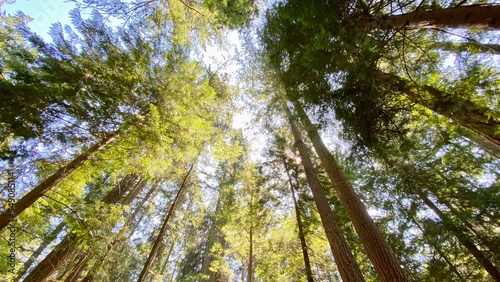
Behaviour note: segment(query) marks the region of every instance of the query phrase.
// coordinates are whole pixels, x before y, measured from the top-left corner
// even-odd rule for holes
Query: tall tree
[[[147,259],[141,272],[139,276],[138,281],[144,281],[148,273],[149,269],[153,263],[153,259],[154,260],[167,229],[169,222],[169,220],[172,216],[178,203],[179,199],[184,191],[188,185],[187,181],[193,169],[197,162],[195,161],[191,163],[191,164],[182,181],[179,186],[178,190],[168,210],[164,220],[161,228],[154,243]]]
[[[308,179],[309,185],[313,193],[318,210],[329,241],[331,250],[337,264],[341,276],[344,281],[365,281],[363,276],[357,265],[351,252],[348,247],[341,230],[333,217],[333,215],[322,187],[314,171],[311,160],[304,143],[302,141],[300,134],[290,113],[288,119],[298,149],[301,155],[303,165]]]
[[[313,145],[332,183],[352,222],[379,277],[383,281],[407,281],[406,276],[400,266],[399,262],[392,252],[385,239],[383,238],[373,220],[368,213],[365,207],[349,181],[340,169],[333,156],[324,144],[316,129],[308,118],[302,107],[298,101],[293,101],[294,106],[311,142]]]

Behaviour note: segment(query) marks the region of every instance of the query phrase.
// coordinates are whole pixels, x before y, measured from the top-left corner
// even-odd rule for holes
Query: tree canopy
[[[71,24],[54,23],[48,36],[31,30],[29,15],[6,13],[0,0],[0,182],[2,186],[0,221],[1,281],[496,281],[500,281],[500,145],[499,54],[500,5],[486,1],[333,1],[171,0],[167,1],[71,0],[75,8],[68,14]]]

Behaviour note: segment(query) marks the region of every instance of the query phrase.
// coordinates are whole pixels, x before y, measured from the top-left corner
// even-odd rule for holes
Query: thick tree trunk
[[[305,266],[306,276],[308,282],[314,282],[308,253],[307,248],[304,231],[303,230],[302,222],[300,213],[300,209],[296,199],[294,185],[293,185],[291,176],[289,172],[287,162],[285,158],[283,159],[284,166],[288,177],[288,181],[290,186],[292,198],[293,200],[297,223],[299,234],[299,238],[301,243],[301,247]]]
[[[433,10],[434,11],[417,11],[405,14],[381,17],[375,19],[369,23],[369,28],[387,28],[398,29],[402,28],[413,29],[431,29],[438,28],[442,29],[446,28],[465,29],[488,30],[500,29],[500,5],[488,4],[477,4],[479,5],[462,6],[450,8]]]
[[[85,163],[96,152],[101,150],[115,139],[118,134],[118,131],[107,136],[102,140],[90,148],[84,153],[79,156],[45,180],[15,203],[13,207],[8,209],[0,215],[0,231],[4,228],[15,218],[22,212],[29,207],[45,194],[48,191],[63,180],[67,176],[76,169]]]
[[[306,147],[301,138],[300,133],[293,119],[289,114],[288,120],[295,138],[296,146],[300,153],[303,165],[309,185],[312,191],[314,200],[316,204],[333,255],[343,281],[365,281],[363,276],[349,248],[340,228],[336,222],[323,189],[317,176],[313,168],[312,162]]]
[[[489,109],[483,108],[468,100],[455,99],[450,95],[432,87],[424,85],[418,87],[409,81],[392,74],[377,71],[375,74],[375,82],[379,84],[388,86],[394,90],[399,92],[413,102],[428,108],[436,113],[451,119],[464,128],[459,132],[475,141],[486,151],[496,156],[500,156],[500,135],[497,130],[500,126],[500,122],[487,115]]]
[[[140,282],[144,281],[154,260],[167,229],[170,217],[171,217],[174,211],[178,201],[184,190],[187,185],[187,180],[194,167],[197,162],[193,162],[190,167],[183,180],[171,205],[168,211],[162,226],[153,246],[147,259],[137,281]]]
[[[492,278],[496,281],[500,281],[500,271],[484,254],[481,250],[479,250],[472,240],[469,239],[466,233],[459,226],[455,225],[451,219],[436,206],[420,188],[416,186],[415,188],[416,192],[422,200],[441,220],[446,228],[453,233],[456,237],[461,243],[476,259],[484,268]]]
[[[79,244],[78,237],[73,233],[67,235],[59,244],[59,245],[52,250],[30,273],[24,281],[30,282],[39,281],[44,281],[54,274],[61,266],[65,264],[67,259],[73,254]],[[107,204],[112,204],[117,203],[132,186],[134,177],[135,176],[127,175],[122,181],[106,194],[102,201]]]
[[[353,224],[374,267],[377,274],[381,281],[408,281],[406,276],[400,265],[400,263],[393,254],[386,241],[382,236],[376,226],[351,184],[340,168],[333,156],[324,144],[317,131],[309,119],[298,101],[293,101],[293,103],[312,143],[333,185]]]

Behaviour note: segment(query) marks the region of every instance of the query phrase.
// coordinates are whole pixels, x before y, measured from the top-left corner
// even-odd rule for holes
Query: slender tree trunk
[[[184,189],[187,185],[187,180],[194,167],[197,162],[193,162],[190,167],[184,178],[172,203],[168,211],[162,226],[148,257],[141,272],[137,281],[140,282],[144,281],[154,260],[164,236],[169,222],[169,220],[173,213],[177,203]]]
[[[402,28],[413,29],[433,29],[438,28],[442,29],[447,28],[466,29],[489,30],[495,30],[500,28],[500,5],[490,4],[480,4],[476,5],[462,6],[457,7],[427,11],[421,10],[399,15],[388,16],[377,18],[369,23],[369,28],[387,28],[398,29]]]
[[[90,148],[84,153],[80,155],[68,164],[60,169],[55,173],[41,183],[15,203],[13,207],[7,210],[0,215],[0,231],[4,228],[15,218],[22,212],[29,207],[45,194],[48,191],[63,180],[69,174],[89,160],[94,153],[101,150],[115,139],[118,134],[118,131],[107,136],[102,140]]]
[[[247,278],[247,282],[252,282],[253,278],[253,229],[254,228],[250,227],[249,238],[249,254],[248,261]]]
[[[430,86],[417,86],[411,82],[392,74],[376,71],[375,78],[376,83],[389,86],[403,95],[413,102],[428,108],[436,113],[451,119],[463,128],[460,133],[476,142],[486,151],[498,157],[500,156],[500,135],[497,130],[500,126],[500,121],[495,120],[493,117],[487,115],[489,109],[481,107],[468,100],[461,100]]]
[[[340,228],[336,222],[323,189],[317,176],[313,168],[312,162],[306,147],[301,138],[300,133],[293,119],[290,114],[288,120],[295,138],[296,146],[300,153],[303,165],[309,185],[312,191],[314,200],[316,204],[333,255],[343,281],[365,281],[363,276],[349,248]]]
[[[427,241],[437,252],[442,259],[446,262],[449,267],[455,274],[459,280],[465,282],[465,280],[454,264],[448,259],[448,257],[445,252],[441,249],[439,245],[432,242]],[[426,230],[424,229],[413,215],[409,213],[406,207],[402,206],[400,199],[397,199],[394,195],[390,194],[393,200],[393,202],[397,204],[400,208],[406,215],[417,227],[421,232],[422,234],[426,234]]]
[[[64,228],[67,224],[67,223],[63,221],[63,222],[59,223],[58,226],[47,235],[42,243],[33,253],[30,257],[25,263],[23,267],[18,273],[16,279],[13,281],[16,282],[20,281],[22,277],[29,269],[37,259],[42,253],[55,239]]]
[[[293,185],[291,176],[289,172],[287,162],[283,156],[283,161],[285,169],[287,174],[290,187],[295,210],[297,223],[299,234],[299,238],[301,243],[301,247],[303,256],[307,280],[309,282],[314,282],[308,253],[307,248],[304,232],[303,230],[301,217],[300,213],[300,209],[296,199],[294,185]]]
[[[76,234],[72,233],[67,235],[39,264],[29,274],[24,281],[28,282],[43,281],[47,279],[51,276],[66,263],[66,261],[76,250],[79,243],[79,239]],[[118,202],[131,187],[133,182],[130,180],[134,178],[128,175],[122,181],[106,194],[102,201],[107,204],[113,204]]]
[[[161,275],[163,275],[165,272],[169,260],[173,250],[175,246],[175,242],[177,242],[178,236],[177,234],[176,236],[172,242],[172,243],[169,249],[165,258],[165,260],[162,267],[161,271]]]
[[[416,192],[422,200],[429,208],[433,210],[436,215],[440,218],[446,228],[453,233],[456,237],[461,243],[476,259],[484,268],[492,278],[496,281],[500,281],[500,270],[486,257],[482,251],[477,248],[473,241],[470,240],[467,235],[459,226],[455,225],[451,219],[437,207],[419,187],[415,185]]]
[[[106,265],[107,258],[116,245],[120,242],[122,237],[124,233],[130,231],[129,237],[132,237],[133,234],[141,220],[134,220],[139,216],[141,218],[145,211],[144,206],[145,202],[150,198],[154,191],[158,191],[158,186],[153,184],[146,194],[138,204],[131,215],[127,217],[127,220],[123,228],[119,232],[116,237],[107,248],[106,253],[93,265],[84,278],[81,282],[90,282],[94,281],[94,276],[96,272],[100,269],[102,265]],[[145,180],[138,184],[141,185],[145,185]],[[135,221],[135,222],[130,228],[129,225]]]
[[[309,119],[298,101],[293,101],[293,103],[312,143],[330,179],[356,230],[370,259],[374,266],[376,272],[381,281],[408,281],[406,276],[400,265],[400,263],[393,254],[386,241],[382,236],[373,220],[368,213],[364,205],[347,178],[343,173],[333,156],[324,144],[317,131]]]
[[[128,187],[133,186],[130,192],[122,199],[121,204],[124,205],[129,205],[133,201],[146,185],[146,182],[141,179],[137,180],[139,177],[135,175],[130,175],[126,177],[121,186]],[[81,273],[87,268],[90,257],[86,253],[82,255],[83,259],[81,261],[74,270],[72,274],[69,277],[73,280],[65,280],[68,281],[75,282],[79,280]],[[119,238],[125,229],[126,230],[128,225],[130,224],[130,220],[134,218],[128,218],[124,226],[117,235]],[[110,248],[108,245],[108,249],[105,256],[110,252]],[[87,276],[94,275],[88,272]],[[116,242],[114,241],[110,244],[112,245]],[[134,184],[132,183],[137,182]],[[95,263],[98,264],[98,262]]]
[[[76,282],[80,276],[82,271],[85,269],[86,262],[88,258],[88,256],[86,252],[82,252],[82,253],[79,257],[78,261],[75,266],[72,272],[66,277],[65,282]]]
[[[445,51],[456,52],[467,51],[470,53],[489,53],[496,54],[500,53],[500,44],[493,44],[474,42],[459,42],[442,41],[438,42],[432,42],[431,46]]]
[[[213,216],[206,243],[206,247],[204,253],[203,259],[202,266],[200,273],[209,277],[208,279],[202,281],[215,281],[214,274],[210,269],[210,267],[213,261],[212,250],[215,241],[217,236],[216,231],[217,233],[217,216],[220,212],[221,204],[220,193],[217,202],[215,212]]]

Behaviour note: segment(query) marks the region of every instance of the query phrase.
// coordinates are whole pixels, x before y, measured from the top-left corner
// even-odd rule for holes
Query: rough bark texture
[[[376,19],[369,24],[370,28],[389,28],[398,29],[402,28],[413,29],[452,28],[463,29],[494,30],[500,28],[500,5],[489,4],[479,5],[462,6],[444,9],[439,9],[431,11],[416,11],[405,14],[381,17]]]
[[[420,197],[424,203],[438,215],[441,220],[448,230],[452,232],[461,243],[477,260],[484,268],[492,278],[496,281],[500,281],[500,271],[484,254],[481,250],[479,250],[472,240],[470,240],[465,232],[461,228],[454,224],[452,220],[436,206],[420,188],[416,186],[416,192]]]
[[[304,261],[306,276],[308,282],[314,282],[308,253],[307,248],[304,231],[303,230],[301,217],[300,213],[300,209],[298,203],[296,199],[294,186],[292,180],[288,167],[287,162],[285,158],[283,158],[284,166],[287,174],[290,187],[295,210],[297,223],[299,234],[299,238],[301,243],[301,247]]]
[[[9,224],[9,222],[18,216],[22,212],[29,207],[45,194],[48,191],[63,180],[69,174],[89,160],[94,153],[101,150],[115,139],[118,134],[118,131],[107,136],[102,140],[90,148],[84,153],[79,156],[45,180],[15,203],[13,210],[9,209],[4,212],[0,215],[0,231]]]
[[[500,135],[497,131],[500,126],[500,121],[495,120],[493,117],[488,117],[487,113],[489,109],[483,108],[468,100],[461,100],[430,86],[423,85],[418,87],[413,83],[407,80],[394,75],[378,71],[375,74],[376,83],[387,86],[399,92],[413,102],[428,108],[436,113],[446,117],[452,120],[464,128],[460,132],[474,141],[486,151],[496,156],[500,156]]]
[[[289,115],[289,122],[296,142],[296,146],[300,153],[303,165],[309,185],[312,191],[313,197],[315,202],[334,258],[343,281],[365,281],[363,276],[349,248],[340,228],[336,222],[323,189],[317,176],[313,168],[312,162],[306,147],[301,138],[300,133],[294,122],[293,118]]]
[[[59,245],[52,250],[30,273],[24,281],[31,282],[44,281],[49,278],[66,263],[68,258],[78,249],[78,237],[73,233],[67,235],[59,244]],[[128,175],[122,181],[106,194],[102,201],[107,204],[112,204],[117,203],[132,186],[133,182],[131,180],[136,176]]]
[[[153,246],[147,259],[137,281],[140,282],[144,281],[154,260],[167,229],[170,217],[171,217],[175,209],[176,205],[186,186],[187,180],[195,165],[195,162],[193,162],[190,167],[184,178],[170,207],[168,211],[162,226]]]
[[[352,222],[374,267],[377,274],[381,281],[408,281],[408,280],[400,265],[400,263],[393,254],[386,241],[382,236],[350,182],[343,173],[333,156],[324,144],[317,131],[309,119],[298,101],[292,101],[295,107],[311,141],[320,159],[323,166],[332,182],[334,187]]]

